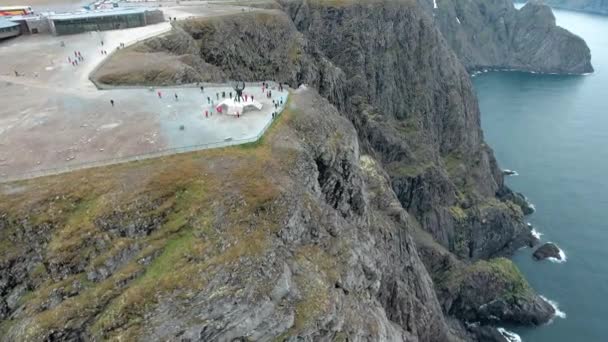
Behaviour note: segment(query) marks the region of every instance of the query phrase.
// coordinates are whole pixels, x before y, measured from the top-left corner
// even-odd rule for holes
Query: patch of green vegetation
[[[293,64],[294,64],[299,60],[300,60],[302,52],[299,44],[299,40],[294,39],[289,42],[289,43],[287,55],[288,56],[288,60]]]
[[[120,292],[123,287],[117,284],[125,284],[141,271],[141,266],[133,262],[122,268],[112,277],[92,287],[86,289],[77,296],[69,298],[65,300],[57,306],[53,308],[31,316],[34,321],[27,325],[26,329],[23,334],[25,340],[31,341],[43,340],[45,335],[51,330],[64,329],[72,327],[79,328],[87,318],[87,313],[96,312],[106,305],[110,299],[114,298]]]
[[[513,263],[511,260],[502,257],[489,260],[490,261],[480,261],[474,264],[471,271],[476,272],[486,272],[494,274],[497,277],[504,280],[508,285],[505,290],[501,295],[501,297],[505,298],[528,297],[533,291],[529,284],[517,267]]]
[[[497,298],[501,298],[507,302],[512,302],[519,298],[527,298],[534,294],[533,290],[523,275],[511,260],[500,257],[488,260],[480,260],[471,265],[465,266],[455,271],[442,285],[446,285],[452,287],[458,287],[472,277],[480,277],[484,279],[491,279],[492,288],[500,292],[492,294]]]
[[[462,156],[458,153],[452,152],[454,153],[450,153],[442,158],[447,171],[450,176],[452,177],[456,176],[458,170],[461,166],[463,162],[462,161]]]
[[[456,226],[454,230],[453,245],[451,249],[453,253],[460,257],[465,259],[469,257],[469,242],[471,237],[470,234],[471,234],[470,227],[467,225],[457,224],[460,222],[456,221]]]
[[[145,311],[156,303],[159,294],[166,293],[178,288],[197,288],[204,285],[203,279],[195,277],[196,271],[189,275],[189,271],[193,271],[192,265],[188,265],[189,257],[204,248],[204,244],[196,239],[191,232],[187,231],[171,237],[166,243],[159,256],[146,268],[144,273],[139,277],[107,307],[93,327],[93,331],[101,333],[113,330],[120,327],[121,329],[134,328],[141,323]]]
[[[293,329],[294,329],[293,333],[302,331],[309,327],[314,321],[329,309],[329,285],[320,278],[316,276],[306,276],[302,275],[296,277],[296,281],[301,292],[302,297],[296,304],[295,310],[296,314]]]
[[[16,322],[15,321],[8,319],[4,320],[0,320],[0,336],[7,336],[7,334],[12,325]]]
[[[334,337],[333,341],[336,342],[347,342],[349,341],[348,336],[345,332],[338,332]]]
[[[400,163],[394,163],[387,166],[387,170],[391,175],[399,177],[415,177],[424,173],[428,168],[432,167],[433,163],[431,162],[424,162],[422,163],[412,163],[408,164]]]
[[[480,211],[482,212],[494,209],[507,210],[507,211],[510,209],[507,204],[494,197],[487,197],[489,198],[485,198],[479,202],[476,208]]]
[[[448,208],[453,218],[458,221],[465,221],[467,217],[467,215],[466,213],[461,207],[457,206],[452,206]]]
[[[340,273],[340,266],[335,257],[329,255],[317,246],[309,245],[298,249],[296,253],[296,260],[300,266],[307,270],[294,278],[301,293],[301,298],[296,304],[296,315],[294,325],[290,333],[294,334],[302,331],[309,327],[315,320],[329,309],[329,288],[338,280]]]
[[[0,235],[0,260],[9,260],[13,258],[18,255],[22,248],[19,244],[17,244],[9,238],[9,232],[2,232],[7,234]],[[6,230],[11,229],[7,227]]]
[[[419,124],[414,120],[416,120],[416,116],[411,116],[403,120],[399,121],[395,124],[395,128],[400,132],[407,136],[414,136],[419,135],[422,131],[420,128]]]
[[[73,210],[66,215],[67,219],[60,229],[56,231],[49,243],[49,251],[54,255],[60,258],[68,258],[73,257],[75,253],[82,256],[83,240],[95,235],[95,228],[93,220],[97,215],[98,210],[102,207],[103,197],[95,197],[93,198],[84,198],[77,201]]]

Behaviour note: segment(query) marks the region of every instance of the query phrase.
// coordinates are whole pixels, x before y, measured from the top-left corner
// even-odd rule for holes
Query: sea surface
[[[584,38],[592,51],[592,62],[596,73],[586,76],[564,76],[532,74],[515,72],[489,72],[473,78],[482,113],[482,125],[487,142],[492,146],[501,167],[518,171],[519,175],[508,177],[508,183],[512,189],[523,192],[536,207],[537,212],[527,218],[542,235],[541,240],[555,242],[562,248],[567,258],[565,263],[539,262],[532,260],[530,249],[521,249],[513,259],[538,293],[556,302],[564,317],[556,317],[552,323],[536,328],[506,328],[519,334],[523,341],[536,342],[596,342],[608,341],[608,17],[560,10],[554,10],[559,25]]]

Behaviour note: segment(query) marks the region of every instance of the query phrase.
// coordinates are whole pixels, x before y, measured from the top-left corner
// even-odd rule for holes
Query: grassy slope
[[[85,270],[52,280],[48,265],[39,264],[28,271],[34,285],[21,299],[26,314],[32,321],[27,327],[26,337],[37,340],[43,332],[59,328],[72,327],[77,328],[87,320],[95,336],[128,338],[138,334],[143,313],[164,293],[178,293],[185,296],[205,286],[216,270],[215,265],[229,265],[240,258],[254,258],[262,254],[267,247],[266,237],[277,228],[281,210],[268,210],[281,191],[272,178],[291,167],[293,151],[273,144],[276,134],[289,122],[292,112],[287,109],[261,142],[250,145],[191,153],[157,159],[86,170],[9,185],[18,192],[0,195],[0,211],[8,218],[28,218],[33,228],[48,227],[50,238],[43,251],[50,262],[59,265],[77,265],[83,261],[87,265]],[[127,222],[134,217],[162,217],[162,224],[145,237],[129,237],[99,228],[98,220],[118,214]],[[101,265],[128,247],[136,246],[136,256],[120,267],[108,278],[96,283],[87,280],[86,271]],[[10,225],[0,232],[0,262],[12,259],[26,248],[27,241],[16,238],[18,227]],[[65,300],[51,309],[45,310],[50,294],[59,290],[70,293],[70,286],[77,286],[78,294]],[[5,321],[0,325],[0,329],[6,329],[15,322]]]

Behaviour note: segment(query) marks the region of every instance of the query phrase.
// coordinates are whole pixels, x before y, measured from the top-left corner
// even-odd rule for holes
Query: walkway
[[[271,100],[287,102],[288,93],[273,90],[273,99],[267,99],[262,92],[261,84],[248,84],[244,93],[252,95],[264,105],[262,111],[246,114],[238,118],[216,114],[205,117],[205,111],[212,111],[206,97],[212,98],[217,105],[217,94],[233,92],[231,85],[205,85],[204,93],[197,87],[97,90],[87,77],[106,56],[101,54],[100,49],[110,51],[121,43],[127,44],[168,31],[171,27],[167,22],[155,25],[125,30],[88,33],[69,36],[25,36],[0,44],[0,54],[7,63],[0,63],[0,182],[70,171],[79,168],[116,163],[131,160],[213,147],[256,141],[271,121],[274,108]],[[74,51],[79,51],[85,59],[77,67],[68,63],[68,56],[73,57]],[[226,13],[225,9],[208,14]],[[162,98],[158,98],[157,91],[161,91]],[[112,107],[110,100],[114,100],[116,106]]]

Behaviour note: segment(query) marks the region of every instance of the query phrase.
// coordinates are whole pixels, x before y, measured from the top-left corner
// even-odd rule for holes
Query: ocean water
[[[473,78],[482,113],[482,124],[487,142],[493,147],[501,167],[518,171],[519,175],[508,178],[508,183],[514,190],[523,192],[535,204],[537,212],[527,218],[546,241],[556,242],[568,257],[566,263],[536,262],[531,257],[532,249],[522,249],[515,254],[514,260],[537,292],[556,303],[564,315],[555,318],[552,323],[536,328],[506,328],[519,334],[523,341],[543,342],[574,341],[595,342],[608,341],[608,17],[566,11],[554,10],[558,24],[583,37],[590,46],[595,73],[587,76],[564,76],[529,74],[514,72],[489,72]]]

